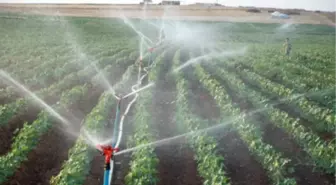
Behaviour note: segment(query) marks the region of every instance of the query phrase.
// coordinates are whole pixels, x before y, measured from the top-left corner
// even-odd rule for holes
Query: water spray
[[[119,100],[116,111],[116,119],[115,117],[113,136],[112,138],[100,143],[103,143],[95,146],[105,157],[104,181],[104,185],[110,185],[112,181],[113,170],[114,166],[114,161],[113,157],[115,153],[119,151],[119,146],[122,138],[123,128],[123,124],[126,117],[131,107],[139,96],[138,93],[149,88],[155,84],[153,82],[143,87],[139,88],[143,80],[149,73],[148,69],[150,69],[156,64],[149,61],[149,65],[146,67],[144,67],[142,61],[145,56],[150,55],[150,60],[152,60],[151,56],[153,52],[156,48],[162,44],[161,35],[160,36],[159,42],[155,44],[147,37],[135,28],[133,24],[124,16],[123,17],[124,23],[130,26],[140,37],[140,41],[139,45],[140,55],[136,62],[140,65],[138,65],[138,76],[137,83],[131,87],[131,92],[123,96],[121,95],[117,96],[113,88],[109,88],[109,92],[113,94],[115,98]],[[120,120],[119,122],[120,113],[120,105],[122,100],[127,98],[134,95],[135,95],[131,102],[127,106],[126,110],[122,115]],[[143,48],[147,46],[148,49],[144,55]],[[148,47],[149,43],[154,47]],[[142,74],[142,70],[146,71]],[[88,136],[87,132],[83,132],[87,135]],[[118,121],[120,126],[118,128]],[[94,143],[98,142],[89,141]]]
[[[9,85],[13,84],[19,89],[30,96],[31,96],[33,101],[47,110],[50,114],[56,118],[61,121],[61,123],[66,125],[70,125],[70,122],[62,116],[50,106],[46,103],[34,93],[27,88],[19,82],[11,77],[11,76],[4,71],[2,70],[0,70],[0,76],[8,82],[10,82]]]
[[[220,52],[212,52],[208,54],[203,54],[205,55],[200,56],[190,59],[186,62],[175,69],[171,72],[174,73],[178,72],[181,70],[191,65],[193,65],[195,64],[211,58],[222,57],[220,58],[227,57],[233,57],[243,55],[246,53],[247,49],[247,47],[244,47],[244,48],[237,50],[228,51]]]

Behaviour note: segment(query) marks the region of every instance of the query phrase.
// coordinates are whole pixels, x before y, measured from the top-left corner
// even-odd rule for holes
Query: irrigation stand
[[[148,74],[150,70],[155,64],[152,60],[152,54],[156,48],[163,44],[163,40],[159,39],[158,43],[157,43],[152,47],[148,49],[145,55],[149,54],[149,61],[147,67],[143,67],[143,57],[141,56],[137,59],[136,64],[138,64],[138,79],[136,84],[131,87],[132,92],[125,95],[126,96],[118,95],[113,95],[118,101],[116,110],[116,114],[114,123],[114,127],[112,140],[112,144],[102,145],[97,145],[96,147],[102,154],[105,158],[104,173],[104,180],[103,185],[111,185],[113,177],[112,176],[114,168],[114,159],[113,157],[115,153],[119,151],[119,146],[122,136],[123,126],[123,122],[125,118],[128,113],[130,108],[137,98],[140,90],[139,87],[142,83],[142,81]],[[128,104],[126,110],[120,118],[120,109],[122,100],[130,96],[129,94],[135,95],[134,96],[133,100]],[[145,73],[142,75],[142,71]],[[118,128],[118,123],[119,125],[119,131]]]

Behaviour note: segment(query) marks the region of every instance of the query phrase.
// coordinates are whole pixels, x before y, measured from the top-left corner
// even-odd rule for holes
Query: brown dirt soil
[[[20,167],[16,172],[4,185],[15,185],[19,184],[32,185],[47,185],[52,176],[56,175],[60,170],[63,163],[68,157],[68,151],[73,145],[76,140],[76,137],[71,136],[64,131],[60,123],[54,121],[52,128],[40,138],[40,141],[36,147],[28,156],[27,161],[23,162]],[[84,117],[93,107],[98,100],[98,98],[101,93],[90,88],[87,100],[89,101],[81,101],[74,105],[68,110],[64,110],[63,115],[75,125],[72,125],[72,130],[79,131],[80,127],[80,122]],[[84,108],[83,105],[88,105]]]
[[[245,143],[240,138],[240,137],[236,131],[225,132],[225,130],[221,130],[217,135],[218,144],[219,152],[223,155],[224,159],[224,163],[226,168],[227,176],[231,179],[232,185],[270,185],[271,183],[265,171],[261,165],[251,154]]]
[[[182,138],[177,141],[175,141],[166,145],[156,147],[155,150],[160,162],[158,167],[159,175],[159,185],[169,185],[173,184],[180,185],[198,185],[202,184],[202,180],[198,175],[196,162],[193,157],[193,152],[188,146],[188,144],[185,138]],[[171,68],[173,55],[176,50],[169,50],[164,57],[162,66],[160,67],[159,78],[154,94],[154,99],[152,113],[155,116],[153,120],[158,131],[158,140],[175,136],[179,133],[177,130],[177,126],[174,121],[176,94],[175,83],[172,78],[165,78],[166,72]]]
[[[0,94],[0,105],[6,104],[16,100],[16,99],[20,97],[20,96],[19,94],[14,92],[14,93],[8,96],[7,94],[5,97],[5,94]]]
[[[285,157],[292,159],[291,166],[295,167],[295,171],[293,175],[297,180],[300,185],[312,184],[318,184],[331,185],[333,180],[330,176],[317,172],[313,172],[313,166],[305,164],[301,165],[296,165],[299,164],[298,159],[306,159],[309,155],[303,151],[299,145],[286,133],[282,130],[274,126],[274,125],[264,114],[257,113],[254,117],[261,125],[264,134],[263,137],[263,141],[273,146],[278,149],[283,153]],[[223,80],[212,71],[209,68],[208,71],[210,70],[213,78],[220,82],[225,88],[232,99],[234,103],[235,102],[239,105],[241,110],[249,112],[255,110],[255,107],[247,100],[243,99],[235,92],[230,88],[225,80]]]
[[[15,135],[14,134],[15,130],[17,129],[21,129],[26,121],[29,124],[34,121],[37,117],[38,114],[41,110],[41,108],[37,107],[33,104],[29,104],[27,107],[26,111],[20,114],[16,115],[4,126],[0,126],[0,130],[2,133],[0,136],[0,147],[1,145],[0,151],[0,155],[7,153],[11,146],[12,140]],[[60,96],[56,96],[52,97],[47,97],[44,100],[48,105],[56,103],[57,99]]]
[[[291,15],[291,18],[286,20],[282,19],[272,19],[267,10],[262,10],[261,13],[255,13],[247,12],[245,8],[223,7],[212,7],[212,8],[193,6],[176,6],[168,9],[166,6],[148,5],[146,11],[147,17],[150,18],[161,16],[166,12],[166,18],[173,19],[193,20],[216,21],[245,22],[281,23],[288,23],[288,22],[300,24],[308,23],[309,24],[324,24],[333,26],[335,25],[331,20],[324,16],[310,11],[301,11],[299,15]],[[140,18],[143,14],[142,6],[136,5],[90,5],[80,4],[59,5],[51,4],[47,5],[39,4],[31,5],[33,4],[0,4],[0,10],[24,13],[28,13],[49,15],[72,16],[99,17],[120,17],[120,9],[126,17],[136,18]]]
[[[188,68],[184,70],[183,69],[184,74],[184,78],[187,79],[188,83],[190,86],[189,92],[189,96],[190,100],[189,100],[191,111],[197,115],[204,119],[211,120],[218,120],[220,116],[220,111],[215,101],[209,93],[209,92],[205,90],[199,82],[196,76],[194,76],[194,72],[193,68]],[[181,63],[185,62],[189,59],[189,55],[188,50],[182,50],[180,57],[180,59]]]
[[[34,107],[29,107],[27,111],[21,115],[18,115],[16,116],[12,119],[4,126],[0,126],[0,152],[0,156],[6,154],[10,149],[12,142],[13,137],[15,136],[14,133],[16,129],[20,129],[22,128],[24,123],[26,122],[29,124],[34,121],[37,117],[37,116],[40,111],[41,110]]]

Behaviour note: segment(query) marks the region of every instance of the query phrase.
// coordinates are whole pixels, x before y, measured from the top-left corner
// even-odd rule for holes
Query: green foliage
[[[14,102],[9,104],[0,105],[0,126],[6,124],[14,115],[19,114],[25,111],[27,103],[27,101],[23,99],[20,98]]]
[[[283,102],[286,102],[294,105],[301,109],[300,112],[302,116],[308,118],[306,119],[311,120],[314,122],[320,122],[316,124],[313,126],[319,131],[333,132],[335,130],[335,126],[334,119],[335,115],[332,110],[327,108],[321,107],[314,102],[310,101],[304,96],[299,96],[294,93],[292,89],[287,88],[282,85],[274,83],[271,81],[246,70],[241,71],[242,75],[246,76],[262,89],[271,93],[277,94],[281,98]]]
[[[302,148],[309,156],[308,162],[314,164],[318,169],[331,174],[335,174],[335,140],[328,142],[320,138],[315,132],[335,132],[335,28],[321,25],[295,25],[295,29],[281,30],[279,24],[237,23],[220,23],[192,22],[217,31],[208,34],[219,49],[236,48],[248,45],[250,49],[247,55],[227,60],[239,67],[239,74],[264,91],[284,99],[285,103],[295,108],[302,117],[314,123],[313,130],[301,125],[298,118],[290,117],[286,112],[264,103],[268,101],[263,95],[249,88],[228,70],[216,70],[238,95],[248,99],[255,107],[264,109],[263,114],[267,116],[273,124],[287,132]],[[31,89],[38,89],[36,94],[44,100],[50,97],[61,97],[59,104],[53,106],[56,110],[67,108],[85,97],[88,87],[80,85],[90,82],[95,85],[102,82],[102,77],[91,64],[95,64],[107,78],[114,78],[121,65],[126,65],[138,59],[138,37],[135,32],[115,19],[69,17],[65,25],[63,19],[55,16],[25,15],[10,13],[0,13],[9,16],[18,16],[17,19],[0,18],[0,42],[2,47],[0,51],[0,67]],[[262,133],[258,125],[251,117],[242,115],[242,113],[233,103],[225,88],[201,67],[197,65],[194,69],[196,75],[203,86],[207,88],[216,101],[221,110],[222,116],[232,116],[237,118],[232,124],[248,147],[253,156],[259,161],[267,172],[274,185],[289,185],[296,184],[295,179],[289,177],[289,173],[293,171],[292,163],[273,147],[261,141]],[[8,153],[0,157],[0,184],[12,175],[38,143],[41,136],[47,132],[52,125],[53,118],[43,110],[32,124],[25,123],[14,138],[11,149]],[[189,137],[189,142],[194,151],[199,173],[204,180],[203,184],[215,185],[229,184],[223,164],[224,159],[216,152],[217,145],[213,138],[204,134]],[[69,152],[69,158],[63,165],[59,174],[51,179],[51,184],[63,185],[82,184],[89,170],[93,152],[80,136],[75,145]],[[158,160],[152,147],[144,147],[132,155],[131,169],[126,178],[126,184],[158,184],[157,171]],[[177,79],[177,110],[175,118],[181,130],[195,131],[208,125],[190,112],[188,105],[188,83],[180,74],[175,74]],[[151,116],[147,109],[152,96],[149,92],[143,92],[137,105],[135,132],[129,143],[138,146],[153,141],[151,122]],[[104,93],[95,107],[85,120],[85,128],[94,134],[102,131],[115,100],[111,94]],[[31,98],[26,97],[0,106],[0,126],[4,126],[15,116],[25,113]],[[132,79],[136,71],[135,66],[130,66],[120,82],[114,86],[122,91],[134,83]],[[281,45],[286,37],[291,38],[293,48],[291,57],[286,58],[281,52]],[[17,94],[14,88],[4,86],[0,91],[0,99],[11,98]],[[151,35],[155,35],[153,28],[134,19],[134,24]],[[166,49],[156,58],[155,63],[162,63],[167,51]],[[158,76],[157,68],[149,74],[150,81],[156,81]],[[179,65],[180,52],[176,52],[174,60],[175,65]],[[306,92],[313,94],[291,98]],[[144,62],[148,61],[148,56],[144,56]]]
[[[126,184],[130,185],[137,184],[144,184],[142,185],[149,184],[147,185],[157,184],[158,180],[157,175],[157,168],[159,161],[155,154],[153,146],[146,146],[148,147],[141,148],[132,154],[132,160],[130,164],[130,170],[126,176],[125,179]],[[151,134],[151,130],[150,126],[151,120],[151,116],[147,110],[151,102],[152,96],[151,91],[147,91],[139,95],[138,103],[136,105],[136,113],[134,121],[135,132],[131,142],[136,146],[139,146],[147,144],[154,140]]]
[[[157,176],[158,175],[157,168],[159,161],[154,151],[154,146],[145,146],[147,147],[141,148],[132,154],[132,159],[130,165],[130,170],[126,176],[125,181],[127,185],[141,184],[142,185],[153,185],[157,184],[159,180]],[[143,91],[139,96],[137,100],[136,109],[134,129],[135,131],[128,145],[132,144],[134,148],[135,147],[145,145],[153,141],[153,137],[151,133],[153,130],[151,127],[151,116],[148,110],[150,104],[151,106],[152,96],[153,96],[151,91]],[[158,70],[159,70],[158,66],[162,65],[162,59],[166,52],[164,52],[155,60],[157,65],[152,68],[149,73],[148,76],[149,81],[155,81],[157,78]]]
[[[334,141],[327,143],[329,142],[324,141],[312,131],[299,124],[299,119],[295,119],[290,117],[287,112],[279,110],[272,105],[266,104],[261,103],[263,102],[267,102],[267,98],[263,97],[260,93],[249,88],[238,78],[230,71],[216,68],[216,73],[220,75],[230,86],[239,96],[246,98],[259,110],[264,110],[263,114],[267,115],[273,124],[283,129],[293,137],[303,148],[311,157],[317,167],[324,169],[327,172],[333,174],[335,173],[335,145]]]
[[[189,142],[195,153],[195,159],[198,165],[197,164],[198,171],[200,175],[204,180],[204,184],[215,185],[221,185],[230,184],[229,179],[224,172],[223,157],[219,156],[216,150],[217,146],[216,141],[211,137],[203,133],[201,134],[197,134],[189,137]],[[196,118],[198,117],[191,114],[188,107],[188,90],[188,82],[183,78],[180,72],[175,75],[177,83],[177,90],[176,117],[175,117],[177,125],[184,125],[185,129],[183,130],[193,131],[197,131],[201,127],[207,126],[204,123],[202,126],[202,121]],[[174,57],[174,66],[177,67],[180,63],[179,59],[180,55],[179,50]]]
[[[102,81],[96,80],[102,77],[98,75],[94,76],[97,72],[93,67],[89,66],[88,66],[83,69],[75,73],[72,73],[66,76],[61,80],[51,85],[47,88],[42,89],[36,92],[37,96],[43,99],[43,98],[50,97],[59,97],[62,92],[66,90],[71,88],[76,85],[85,83],[87,79],[91,79],[94,75],[92,83],[93,83],[97,85],[99,84],[97,83]],[[19,99],[15,102],[11,103],[0,106],[0,125],[4,125],[8,123],[9,120],[13,118],[13,116],[25,112],[28,105],[29,101],[34,101],[30,98],[29,97],[25,98]],[[116,64],[112,66],[116,68],[116,65],[120,65],[121,64]],[[117,57],[119,53],[113,55]],[[110,63],[113,61],[109,61]],[[118,49],[115,50],[118,51]],[[104,60],[99,60],[102,61]]]

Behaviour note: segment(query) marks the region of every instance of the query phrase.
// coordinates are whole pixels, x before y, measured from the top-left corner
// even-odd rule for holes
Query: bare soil
[[[170,19],[192,20],[215,21],[244,22],[280,23],[314,24],[322,24],[334,26],[334,21],[328,18],[331,16],[325,16],[325,14],[320,14],[310,11],[299,11],[300,15],[291,15],[291,19],[273,19],[267,10],[263,10],[259,13],[255,13],[247,12],[247,8],[223,7],[213,7],[211,8],[199,6],[176,6],[168,8],[166,6],[152,5],[146,6],[146,14],[147,18],[161,17],[165,13],[165,18]],[[131,18],[139,18],[143,16],[143,7],[139,5],[98,5],[76,4],[61,5],[53,4],[0,4],[0,10],[7,11],[34,14],[46,15],[69,16],[92,17],[120,17],[121,14]]]
[[[162,146],[158,146],[155,150],[160,162],[158,167],[159,175],[159,185],[169,185],[173,184],[180,185],[202,185],[202,180],[198,175],[196,162],[193,157],[193,152],[189,146],[185,138],[182,138],[177,141]],[[172,60],[175,50],[169,50],[165,55],[164,60],[159,73],[159,80],[154,93],[154,102],[152,114],[155,115],[154,122],[155,126],[158,131],[158,140],[175,136],[179,134],[177,127],[177,123],[174,122],[176,95],[176,85],[174,79],[170,78],[165,78],[167,73],[172,65]]]

